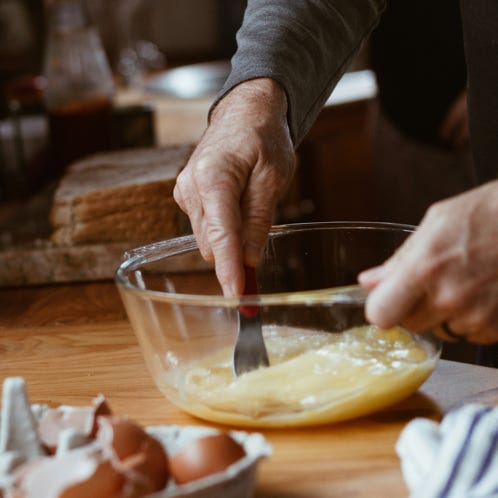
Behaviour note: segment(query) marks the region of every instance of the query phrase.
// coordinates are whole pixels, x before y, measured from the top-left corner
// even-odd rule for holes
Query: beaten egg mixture
[[[232,348],[227,348],[205,358],[180,373],[180,404],[185,411],[204,419],[221,423],[255,427],[283,427],[313,425],[344,420],[368,414],[406,398],[424,382],[434,369],[437,357],[430,345],[417,339],[401,327],[384,330],[374,326],[357,327],[339,334],[296,329],[284,329],[274,326],[264,328],[265,340],[270,360],[270,367],[260,369],[235,377],[232,368]]]

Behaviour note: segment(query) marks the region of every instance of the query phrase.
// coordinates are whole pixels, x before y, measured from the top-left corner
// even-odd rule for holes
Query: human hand
[[[217,277],[226,296],[240,295],[244,285],[243,265],[256,266],[260,259],[277,203],[289,184],[295,169],[295,156],[287,121],[287,102],[284,90],[276,81],[266,78],[261,78],[242,83],[230,91],[218,104],[212,113],[209,126],[185,167],[178,177],[174,192],[174,198],[180,207],[189,217],[202,257],[209,261],[214,261]]]
[[[440,338],[450,341],[456,340],[445,331],[441,324],[446,323],[454,333],[473,343],[487,344],[498,341],[498,182],[494,181],[436,204],[429,208],[419,228],[412,234],[392,257],[381,266],[368,270],[359,275],[359,283],[371,290],[366,305],[366,316],[372,323],[385,328],[400,324],[414,331],[433,329]]]
[[[468,118],[467,105],[467,92],[465,90],[460,93],[451,106],[448,111],[439,128],[439,136],[443,142],[447,143],[456,149],[461,148],[468,144],[470,139]]]

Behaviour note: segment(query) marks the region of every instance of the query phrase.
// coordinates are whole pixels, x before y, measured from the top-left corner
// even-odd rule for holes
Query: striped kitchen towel
[[[410,498],[498,498],[498,407],[492,407],[479,404],[467,404],[448,413],[439,424],[427,419],[414,419],[403,430],[396,444],[396,450],[401,460],[401,467],[405,481],[410,491]]]

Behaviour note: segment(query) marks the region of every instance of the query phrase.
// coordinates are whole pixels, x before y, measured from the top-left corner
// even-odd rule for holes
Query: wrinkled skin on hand
[[[445,321],[454,333],[472,343],[488,344],[498,341],[498,181],[494,181],[463,194],[435,204],[428,210],[419,227],[384,265],[364,272],[359,277],[360,284],[371,289],[366,306],[367,319],[382,327],[389,327],[399,323],[415,331],[422,331],[433,328],[439,337],[448,341],[455,341],[439,325]]]
[[[179,206],[189,217],[201,254],[206,260],[215,262],[216,274],[226,296],[240,295],[244,285],[243,264],[255,267],[260,259],[277,204],[289,184],[295,169],[295,156],[287,121],[287,102],[285,92],[279,84],[272,79],[262,78],[245,82],[232,89],[218,104],[212,113],[209,125],[186,166],[179,176],[174,191],[174,197]]]

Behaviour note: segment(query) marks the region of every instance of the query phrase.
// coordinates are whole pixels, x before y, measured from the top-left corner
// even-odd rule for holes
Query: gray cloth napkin
[[[479,404],[467,404],[448,413],[439,424],[428,419],[414,419],[403,430],[396,444],[396,450],[400,458],[403,475],[410,492],[410,498],[498,498],[498,407],[492,407]]]

